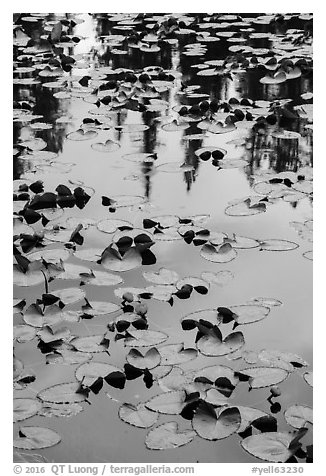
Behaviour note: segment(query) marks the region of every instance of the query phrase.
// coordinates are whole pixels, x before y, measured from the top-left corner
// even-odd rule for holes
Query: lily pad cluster
[[[303,402],[283,398],[283,382],[296,379],[309,390],[313,385],[313,371],[302,356],[283,350],[265,348],[262,337],[257,348],[249,345],[251,328],[263,329],[265,320],[275,320],[283,302],[276,297],[254,297],[222,303],[218,292],[235,278],[232,261],[242,254],[264,252],[286,253],[312,242],[312,220],[307,216],[288,224],[295,241],[272,235],[243,236],[240,224],[272,213],[278,207],[300,207],[312,202],[313,180],[310,157],[313,121],[311,82],[312,70],[312,15],[308,14],[154,14],[147,13],[57,14],[14,14],[14,163],[17,168],[13,189],[14,369],[14,448],[17,461],[44,462],[43,458],[28,452],[66,443],[55,418],[66,425],[96,402],[100,393],[106,395],[107,412],[118,414],[121,423],[145,430],[144,443],[147,450],[165,451],[192,444],[229,438],[241,449],[261,460],[279,463],[312,462],[312,409]],[[201,172],[213,166],[218,178],[246,175],[250,188],[249,195],[230,201],[225,208],[226,227],[215,225],[208,213],[167,211],[151,203],[151,180],[157,173],[166,180],[182,178],[189,189]],[[96,161],[107,163],[107,173],[132,166],[132,174],[123,179],[145,182],[145,192],[106,186],[99,192],[69,173],[79,170],[79,151],[91,154],[90,167],[96,169]],[[189,277],[162,259],[161,248],[194,246],[203,265]],[[78,26],[91,19],[99,28],[90,52],[79,48],[88,41]],[[34,351],[50,376],[44,384],[38,373],[22,356],[26,348]],[[186,151],[184,159],[158,151],[159,141],[181,141]],[[194,308],[168,327],[165,313],[185,305],[187,298]],[[257,90],[237,94],[245,75],[253,76]],[[139,398],[127,392],[136,379],[144,393]],[[81,115],[75,118],[65,104],[80,106]],[[298,85],[301,95],[293,100],[289,86]],[[215,303],[209,308],[202,303],[209,292]],[[256,404],[245,403],[247,393],[257,395]],[[125,154],[125,142],[130,140],[133,148]],[[311,261],[312,249],[300,254]],[[41,108],[39,98],[47,104]]]

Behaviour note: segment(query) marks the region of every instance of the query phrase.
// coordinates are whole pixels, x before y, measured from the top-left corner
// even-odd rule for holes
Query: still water
[[[199,99],[189,98],[183,93],[184,85],[199,85],[204,99],[226,102],[231,98],[269,101],[291,98],[293,106],[303,103],[300,95],[312,91],[312,78],[306,75],[278,84],[260,84],[261,70],[240,68],[229,76],[198,76],[195,64],[204,60],[200,56],[188,57],[183,54],[188,37],[182,37],[159,54],[116,54],[104,37],[113,34],[124,34],[118,21],[109,21],[102,15],[77,14],[76,18],[85,20],[73,28],[73,34],[82,38],[76,45],[63,48],[66,55],[79,55],[79,65],[66,74],[67,82],[85,76],[101,67],[124,68],[139,71],[145,67],[158,65],[174,73],[176,79],[158,98],[167,102],[167,109],[150,114],[123,108],[113,110],[106,117],[108,129],[97,128],[97,138],[84,141],[69,140],[66,135],[79,129],[84,118],[104,118],[83,91],[59,99],[52,96],[58,90],[36,85],[14,85],[14,100],[33,103],[33,114],[43,116],[38,120],[53,125],[51,129],[34,131],[28,123],[14,123],[15,145],[35,137],[42,138],[47,144],[46,150],[57,153],[56,166],[46,166],[34,159],[14,157],[14,179],[43,180],[45,191],[54,191],[58,184],[80,183],[95,191],[84,209],[66,208],[57,222],[61,223],[69,217],[98,221],[108,217],[127,220],[140,229],[144,218],[165,215],[189,216],[210,215],[205,227],[211,230],[253,238],[262,241],[272,238],[294,242],[300,246],[292,251],[271,252],[254,249],[238,250],[238,258],[223,264],[203,260],[198,248],[182,241],[157,241],[152,248],[157,260],[156,264],[119,273],[124,280],[123,287],[146,287],[143,271],[157,271],[162,267],[177,271],[180,277],[200,276],[202,272],[228,270],[235,277],[224,286],[211,286],[207,295],[192,293],[190,299],[175,299],[172,308],[168,303],[155,300],[148,301],[150,328],[170,335],[168,343],[184,342],[185,347],[194,347],[194,333],[181,330],[180,318],[196,310],[243,304],[256,297],[276,298],[284,304],[274,308],[268,318],[251,325],[243,326],[247,351],[276,350],[298,354],[312,366],[312,262],[302,254],[312,249],[312,244],[300,236],[290,222],[304,222],[312,219],[312,201],[309,195],[297,201],[276,200],[264,213],[248,216],[231,216],[224,213],[230,203],[256,194],[253,188],[256,176],[312,168],[312,137],[305,118],[292,121],[284,128],[301,133],[300,140],[278,142],[247,128],[239,127],[225,134],[208,133],[199,139],[187,140],[187,135],[201,133],[193,124],[190,129],[170,131],[161,128],[175,118],[179,106],[197,104]],[[85,410],[70,418],[33,416],[25,424],[52,428],[60,434],[62,442],[51,448],[33,451],[54,462],[253,462],[257,459],[242,450],[237,434],[219,441],[208,441],[197,436],[190,444],[173,450],[151,451],[145,447],[144,440],[148,430],[129,426],[118,418],[118,407],[125,402],[136,404],[147,400],[161,391],[156,383],[147,390],[140,378],[129,382],[123,391],[107,386],[97,395],[90,394]],[[34,340],[16,345],[15,354],[37,378],[25,389],[15,391],[15,397],[29,397],[54,384],[73,381],[76,365],[45,364],[45,355],[40,353]],[[312,406],[312,390],[295,372],[279,385],[283,393],[278,400],[282,407],[278,417],[278,431],[289,430],[281,413],[292,404]],[[226,150],[228,159],[245,159],[247,164],[241,167],[220,169],[196,156],[195,150],[210,146]],[[243,386],[238,391],[232,404],[247,405],[269,412],[268,389],[264,388],[250,392]],[[102,333],[112,316],[99,317],[67,325],[74,336]],[[109,196],[128,195],[146,197],[140,206],[118,208],[114,214],[102,205],[102,196]],[[231,360],[226,357],[206,357],[199,355],[198,359],[181,365],[184,370],[217,364],[230,365],[236,370],[250,365],[241,360]],[[85,248],[104,248],[110,244],[111,236],[92,226],[82,232]],[[83,287],[89,300],[119,302],[112,287],[87,285]],[[27,307],[44,292],[43,284],[30,287],[14,287],[14,297],[25,299]],[[124,366],[126,350],[120,340],[110,347],[110,363],[120,368]],[[141,153],[157,154],[156,167],[145,168],[142,163],[125,160],[123,155]],[[228,54],[227,43],[221,41],[216,48],[209,47],[206,59],[224,59]],[[119,143],[120,149],[102,154],[90,146],[109,139]],[[43,32],[43,21],[24,26],[37,45]],[[189,171],[161,171],[159,165],[174,162],[190,165]],[[77,280],[57,280],[50,282],[50,291],[79,285]],[[265,37],[248,40],[254,48],[273,48],[272,40]],[[160,415],[159,424],[176,419],[180,429],[189,428],[189,421],[174,416]],[[113,127],[146,123],[147,130],[125,132]],[[100,269],[101,265],[71,256],[67,262]],[[255,25],[259,32],[270,31],[270,25]],[[108,361],[107,354],[97,354],[96,361]],[[15,313],[14,324],[23,324],[22,316]],[[68,122],[57,123],[62,116],[70,117]],[[80,309],[80,303],[75,303],[70,309]],[[55,15],[48,15],[47,20],[56,20]],[[52,243],[49,248],[56,248],[59,243]],[[52,78],[42,78],[42,84]]]

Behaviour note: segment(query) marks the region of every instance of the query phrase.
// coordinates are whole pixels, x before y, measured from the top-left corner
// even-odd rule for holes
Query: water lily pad
[[[184,344],[180,343],[181,344],[170,344],[163,346],[159,347],[158,350],[161,356],[161,363],[164,365],[177,365],[193,360],[197,357],[197,350],[192,348],[184,348]]]
[[[28,325],[20,324],[22,325],[18,325],[14,326],[14,339],[18,342],[28,342],[32,340],[36,335],[36,330],[35,328]]]
[[[149,428],[157,422],[159,416],[158,413],[151,411],[145,407],[142,403],[135,405],[129,403],[125,403],[120,406],[118,414],[121,420],[133,426],[141,428]]]
[[[122,371],[118,368],[104,362],[97,362],[93,361],[91,362],[87,362],[82,364],[76,369],[75,373],[76,379],[80,382],[85,386],[89,387],[96,382],[99,377],[103,379],[113,374],[113,376],[122,381],[122,389],[125,381],[125,376]]]
[[[197,348],[203,355],[210,356],[219,356],[226,355],[240,349],[245,343],[243,334],[240,332],[234,332],[228,335],[223,339],[222,335],[218,327],[214,326],[214,327],[208,330],[197,342]]]
[[[218,440],[226,438],[237,432],[241,424],[241,415],[239,409],[236,407],[232,407],[215,409],[214,406],[206,402],[201,402],[197,408],[192,423],[193,428],[200,437],[209,440]]]
[[[69,382],[55,385],[50,387],[43,390],[38,393],[37,397],[44,402],[55,403],[76,403],[84,401],[87,399],[88,393],[80,391],[80,384],[77,382]]]
[[[307,406],[299,405],[293,405],[288,407],[284,414],[285,419],[288,424],[294,428],[299,429],[306,426],[307,422],[313,424],[313,412],[311,408]]]
[[[305,257],[305,258],[310,260],[313,261],[313,251],[311,250],[309,251],[307,251],[303,253],[303,257]]]
[[[111,245],[103,251],[101,258],[101,264],[107,269],[114,271],[121,272],[128,271],[137,267],[142,264],[142,258],[138,250],[133,247],[128,249],[123,255],[118,251]]]
[[[108,153],[116,151],[121,147],[120,144],[110,139],[109,139],[104,143],[95,143],[91,145],[91,148],[96,151],[99,152],[104,153]]]
[[[264,364],[268,364],[269,366],[274,367],[282,368],[290,372],[294,371],[296,367],[297,368],[308,366],[308,363],[301,358],[301,357],[296,354],[274,350],[263,350],[259,352],[259,358]]]
[[[83,411],[83,407],[77,403],[72,403],[66,404],[60,403],[58,404],[46,402],[47,403],[43,402],[42,409],[38,413],[39,416],[48,417],[46,418],[53,417],[62,418],[62,417],[66,418],[74,416]]]
[[[145,444],[148,449],[157,450],[161,450],[172,449],[180,447],[185,445],[191,442],[195,436],[195,432],[190,430],[178,431],[178,424],[175,422],[169,422],[161,425],[149,431],[145,439]]]
[[[279,300],[274,298],[256,297],[255,298],[251,298],[249,301],[250,303],[257,304],[268,307],[277,307],[282,305],[283,304],[282,301]]]
[[[262,250],[269,251],[288,251],[293,250],[299,247],[300,246],[296,243],[289,241],[285,240],[271,239],[267,239],[269,240],[260,241],[260,247]]]
[[[305,372],[303,375],[303,377],[307,384],[311,387],[313,387],[313,372],[311,371],[309,372]]]
[[[236,250],[229,243],[225,243],[219,246],[214,246],[210,244],[204,244],[201,249],[201,256],[205,259],[217,263],[225,263],[231,261],[236,258],[237,254]]]
[[[244,324],[248,324],[259,321],[267,317],[270,312],[270,308],[262,305],[250,304],[246,305],[230,306],[230,310],[235,314],[234,319],[237,323],[242,325]]]
[[[83,266],[72,264],[74,263],[64,263],[64,271],[56,276],[56,279],[69,279],[67,280],[79,279],[81,274],[90,272],[89,271],[89,269]]]
[[[285,380],[288,377],[289,373],[285,370],[281,368],[271,367],[253,367],[240,370],[239,373],[249,377],[249,384],[251,388],[262,388],[267,387],[278,384]]]
[[[250,436],[241,441],[242,448],[250,454],[262,460],[277,463],[285,463],[290,457],[294,455],[301,446],[301,443],[297,440],[306,433],[306,428],[305,430],[297,433],[298,434],[277,432],[270,432],[262,433]]]
[[[157,171],[161,172],[170,173],[181,173],[188,172],[194,170],[194,166],[190,164],[188,164],[177,162],[166,162],[168,163],[164,163],[157,166]]]
[[[79,129],[75,131],[70,133],[67,135],[67,139],[69,139],[73,141],[83,141],[93,139],[98,135],[97,131],[93,130],[89,130]]]
[[[83,313],[87,315],[88,316],[94,316],[110,314],[120,310],[121,309],[120,305],[115,304],[115,303],[104,301],[89,301],[87,300],[85,305],[82,306]]]
[[[31,264],[25,272],[22,271],[18,265],[14,264],[13,267],[13,284],[24,287],[34,286],[39,284],[44,283],[44,274],[41,272],[46,270],[45,269],[41,262],[32,262]]]
[[[81,249],[77,251],[74,252],[74,256],[78,258],[79,259],[89,261],[96,262],[101,258],[102,250],[103,249],[97,248],[87,248],[85,249]]]
[[[134,367],[141,369],[152,369],[156,367],[160,364],[161,360],[161,356],[156,348],[152,348],[143,354],[137,349],[131,349],[129,353],[127,354],[126,359],[128,363]]]
[[[158,272],[144,272],[143,275],[146,280],[153,283],[161,285],[169,285],[174,284],[178,281],[179,277],[178,273],[174,271],[164,268],[160,268]]]
[[[204,272],[201,273],[201,278],[211,284],[214,284],[219,286],[223,286],[227,284],[232,280],[234,279],[234,275],[231,271],[225,270],[223,271],[219,271],[215,273],[210,271]]]
[[[259,418],[268,416],[268,414],[258,409],[244,406],[237,406],[238,410],[240,411],[241,419],[241,424],[239,430],[238,428],[238,433],[241,433],[247,429],[253,421],[259,419]]]
[[[98,286],[114,286],[123,282],[123,279],[118,275],[110,273],[103,271],[92,270],[89,274],[82,274],[81,277],[81,284],[86,284]]]
[[[89,336],[81,337],[76,337],[71,340],[69,344],[73,346],[73,348],[80,352],[93,353],[106,352],[109,345],[109,340],[105,339],[103,335],[93,335]]]
[[[128,330],[128,335],[125,339],[125,345],[129,347],[147,347],[157,345],[162,343],[167,340],[168,336],[162,332],[157,331],[145,330]]]
[[[78,301],[84,298],[85,296],[85,292],[79,288],[75,287],[71,287],[73,288],[69,288],[58,290],[52,293],[54,294],[54,295],[59,297],[60,299],[65,305],[73,303]]]
[[[21,427],[19,430],[19,437],[15,438],[13,444],[15,448],[32,450],[51,447],[57,444],[61,441],[61,437],[54,431],[47,428],[30,426],[28,427]]]
[[[70,254],[68,250],[64,249],[44,249],[42,250],[33,252],[33,253],[28,254],[28,259],[32,261],[45,259],[44,260],[48,263],[60,263],[60,261],[65,261],[69,258]]]
[[[146,408],[153,411],[164,414],[172,415],[176,415],[180,414],[185,404],[186,397],[186,393],[183,391],[170,391],[172,392],[167,392],[155,396],[145,403]]]
[[[249,216],[258,214],[266,211],[266,203],[258,200],[258,201],[251,199],[253,198],[249,198],[239,203],[228,206],[225,210],[225,213],[230,216]]]
[[[13,403],[13,419],[14,423],[25,420],[37,414],[42,407],[42,403],[38,400],[31,398],[14,398]]]
[[[110,219],[104,219],[106,220],[102,220],[97,223],[97,228],[101,231],[106,233],[110,233],[110,234],[115,232],[120,228],[126,228],[133,229],[133,225],[129,222],[124,220]]]

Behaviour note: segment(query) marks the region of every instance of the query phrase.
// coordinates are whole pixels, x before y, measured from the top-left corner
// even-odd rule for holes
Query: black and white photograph
[[[256,469],[282,466],[302,474],[313,460],[313,15],[305,11],[273,11],[273,1],[260,7],[273,13],[228,11],[228,4],[196,5],[209,13],[172,13],[163,2],[156,5],[161,13],[141,11],[136,1],[129,12],[119,13],[119,4],[107,3],[107,12],[79,13],[97,6],[80,4],[73,13],[43,13],[45,9],[57,10],[55,3],[43,4],[39,13],[26,1],[25,11],[12,13],[13,130],[13,278],[3,278],[13,290],[13,472],[25,474],[24,468],[51,468],[52,474],[60,475],[60,464],[76,464],[75,472],[97,474],[95,464],[113,464],[139,464],[151,475],[160,464],[162,474],[171,463],[178,473],[199,475],[198,463],[250,463]]]

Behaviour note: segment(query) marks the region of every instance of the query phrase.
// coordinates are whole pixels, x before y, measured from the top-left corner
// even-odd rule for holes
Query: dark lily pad
[[[144,354],[137,349],[131,349],[126,357],[127,362],[134,367],[141,369],[148,369],[150,370],[158,366],[161,362],[161,355],[155,347],[150,349],[146,352]]]
[[[192,423],[193,428],[200,437],[209,440],[220,440],[228,437],[239,430],[241,423],[241,415],[239,409],[236,407],[232,407],[215,409],[214,406],[206,402],[201,402],[197,408]]]

